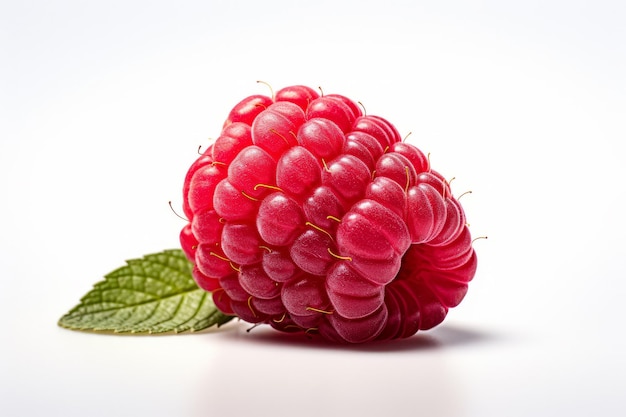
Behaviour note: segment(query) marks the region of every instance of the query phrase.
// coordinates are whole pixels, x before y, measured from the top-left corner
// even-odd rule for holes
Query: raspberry
[[[461,302],[476,271],[477,261],[461,204],[452,196],[448,181],[431,167],[428,159],[418,148],[403,141],[396,128],[384,118],[365,114],[352,100],[337,94],[321,95],[307,86],[293,86],[280,89],[272,98],[256,94],[244,99],[232,109],[217,140],[192,164],[185,178],[183,210],[190,220],[180,233],[181,247],[194,265],[193,274],[199,286],[212,294],[215,304],[222,312],[252,323],[266,323],[281,331],[313,333],[335,342],[353,343],[404,338],[442,323],[449,309]]]

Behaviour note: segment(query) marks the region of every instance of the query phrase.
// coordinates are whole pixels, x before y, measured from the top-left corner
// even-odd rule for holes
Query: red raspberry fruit
[[[180,234],[182,248],[194,265],[193,275],[200,287],[212,293],[215,304],[224,314],[235,315],[250,323],[266,323],[280,331],[314,333],[332,341],[355,343],[407,337],[440,324],[450,308],[460,304],[475,273],[477,262],[463,210],[444,178],[430,167],[429,161],[419,149],[403,141],[395,127],[383,118],[364,114],[352,100],[338,94],[322,95],[307,86],[292,86],[279,90],[273,98],[254,94],[233,107],[217,140],[191,165],[184,182],[184,211],[190,222]]]

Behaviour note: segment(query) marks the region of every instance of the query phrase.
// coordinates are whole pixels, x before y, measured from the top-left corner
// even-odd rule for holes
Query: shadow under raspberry
[[[386,341],[378,341],[362,344],[340,344],[327,341],[317,335],[310,335],[302,333],[288,333],[277,331],[266,326],[254,326],[241,322],[233,325],[240,328],[236,331],[225,332],[225,338],[238,339],[238,343],[248,343],[270,345],[278,347],[290,347],[370,352],[391,352],[437,350],[486,343],[497,339],[496,335],[480,330],[447,324],[443,324],[429,331],[422,331],[408,338]]]

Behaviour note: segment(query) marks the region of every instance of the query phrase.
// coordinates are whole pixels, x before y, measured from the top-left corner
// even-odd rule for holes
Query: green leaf
[[[213,303],[211,294],[199,288],[191,275],[192,265],[181,250],[174,249],[148,255],[140,259],[129,260],[126,265],[110,273],[81,299],[80,303],[60,319],[58,324],[62,327],[74,330],[96,331],[120,333],[155,333],[197,331],[216,325],[220,326],[234,318],[220,312]]]

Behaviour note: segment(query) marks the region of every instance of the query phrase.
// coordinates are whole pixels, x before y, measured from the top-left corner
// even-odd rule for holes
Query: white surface
[[[623,142],[626,138],[626,7],[621,1],[430,2],[364,1],[242,2],[30,1],[0,3],[1,86],[0,97],[0,313],[0,414],[8,416],[415,416],[624,416],[626,383],[623,301],[626,297]],[[168,199],[179,207],[182,178],[198,147],[216,136],[229,108],[246,95],[268,91],[255,80],[265,80],[277,88],[301,82],[363,101],[369,113],[388,117],[410,141],[431,154],[433,166],[454,180],[453,192],[474,191],[462,198],[474,236],[489,235],[489,239],[475,242],[480,268],[465,300],[439,328],[396,343],[352,348],[329,348],[305,341],[286,340],[270,330],[233,324],[220,331],[185,336],[123,337],[77,333],[58,328],[55,323],[102,276],[129,259],[176,246],[182,222],[169,212]]]

